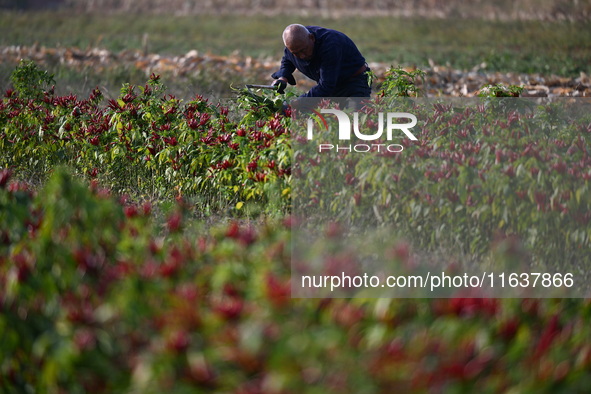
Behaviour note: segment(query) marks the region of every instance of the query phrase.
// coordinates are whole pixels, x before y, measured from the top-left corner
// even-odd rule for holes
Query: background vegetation
[[[240,14],[223,14],[219,15],[187,14],[83,13],[63,11],[3,12],[0,16],[0,52],[0,71],[7,76],[17,63],[6,54],[6,48],[12,46],[56,48],[105,49],[113,53],[127,52],[152,53],[161,56],[182,56],[195,49],[200,55],[211,54],[219,56],[237,55],[244,58],[251,57],[278,67],[282,51],[281,32],[286,24],[297,22],[322,25],[344,31],[353,38],[369,62],[425,68],[438,65],[461,71],[477,70],[482,73],[506,72],[579,77],[581,72],[591,75],[591,30],[587,21],[495,19],[462,18],[457,15],[447,18],[397,17],[376,15],[371,17],[354,16],[292,15],[280,14],[272,16],[256,13],[246,18]],[[102,86],[114,96],[123,82],[142,84],[148,75],[132,63],[101,71],[95,67],[77,69],[58,58],[49,58],[43,66],[55,75],[60,87],[67,87],[76,92],[87,94],[94,86]],[[220,94],[223,84],[253,82],[253,76],[238,72],[226,75],[220,80],[221,70],[212,68],[200,73],[172,79],[168,85],[173,92],[184,97],[190,96],[186,90]],[[257,76],[259,82],[267,82],[270,72]],[[7,79],[2,78],[0,88],[7,88]]]
[[[115,12],[138,13],[215,14],[227,14],[238,13],[246,15],[260,14],[271,15],[281,14],[302,15],[329,15],[333,16],[354,15],[377,16],[375,15],[401,16],[416,15],[434,17],[457,17],[487,19],[546,19],[579,20],[589,19],[591,12],[591,6],[584,1],[572,0],[499,0],[492,2],[484,0],[473,0],[469,2],[458,0],[417,0],[409,1],[387,0],[304,0],[295,4],[288,0],[208,0],[204,1],[194,0],[153,0],[141,2],[130,0],[0,0],[0,7],[12,9],[28,10],[45,9],[65,9],[79,12],[110,13]]]

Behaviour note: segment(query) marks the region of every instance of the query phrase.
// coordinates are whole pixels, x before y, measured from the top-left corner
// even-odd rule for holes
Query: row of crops
[[[38,392],[311,392],[470,391],[564,392],[583,391],[591,385],[590,304],[586,298],[482,298],[460,292],[441,298],[292,298],[292,239],[310,224],[343,223],[343,228],[398,229],[391,235],[390,262],[406,267],[424,259],[453,263],[437,246],[450,241],[473,262],[539,264],[548,270],[567,269],[579,280],[588,272],[589,238],[589,122],[580,106],[536,102],[534,108],[516,109],[489,98],[470,106],[394,97],[387,103],[429,121],[413,130],[419,141],[400,140],[404,155],[321,154],[303,144],[297,124],[282,107],[283,97],[243,91],[235,101],[213,102],[198,96],[187,103],[168,95],[156,74],[143,87],[123,86],[119,99],[106,100],[97,89],[87,99],[53,94],[51,77],[31,63],[23,63],[12,75],[14,89],[6,92],[0,104],[0,386],[7,393]],[[363,123],[372,129],[371,117],[390,95],[379,95],[364,108]]]

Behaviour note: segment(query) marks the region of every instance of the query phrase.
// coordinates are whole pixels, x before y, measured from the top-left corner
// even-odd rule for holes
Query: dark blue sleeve
[[[282,57],[280,69],[276,72],[272,74],[272,79],[278,79],[282,77],[286,78],[289,84],[294,85],[296,84],[295,78],[293,76],[293,72],[295,71],[296,67],[292,61],[289,53],[287,48],[285,48],[283,57]]]

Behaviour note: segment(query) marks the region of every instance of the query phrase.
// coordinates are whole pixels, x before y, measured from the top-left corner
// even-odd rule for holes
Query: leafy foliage
[[[379,95],[383,97],[417,97],[421,95],[420,92],[419,85],[424,85],[424,78],[426,74],[422,69],[407,70],[399,66],[396,68],[392,67],[387,71],[385,80],[382,84]]]
[[[10,77],[10,79],[15,89],[18,91],[21,98],[33,98],[38,99],[48,92],[52,84],[55,83],[53,76],[46,71],[40,69],[35,62],[28,60],[21,60],[20,64],[13,72]]]
[[[478,95],[480,97],[519,97],[524,88],[519,86],[513,85],[506,86],[501,84],[494,85],[488,84],[481,89]]]
[[[440,389],[497,391],[512,388],[519,391],[584,390],[590,382],[591,350],[586,342],[591,304],[583,299],[558,300],[453,298],[447,299],[385,299],[363,300],[291,299],[289,283],[289,220],[261,222],[257,225],[235,222],[203,228],[196,225],[185,205],[175,205],[159,220],[149,205],[114,200],[104,189],[82,184],[62,169],[57,169],[44,189],[33,193],[3,170],[0,174],[0,186],[2,253],[0,257],[0,325],[2,362],[0,386],[4,392],[48,391],[91,392],[137,391],[150,392],[200,390],[261,390],[309,392],[311,386],[330,392],[341,392],[348,387],[362,387],[373,393],[401,386],[420,393]]]
[[[0,166],[9,167],[20,173],[45,176],[57,165],[64,164],[87,176],[98,180],[120,194],[130,194],[137,198],[182,196],[200,198],[204,208],[216,204],[221,207],[248,202],[264,204],[273,202],[275,207],[287,206],[284,202],[289,195],[290,158],[288,130],[291,119],[277,112],[276,106],[283,102],[260,96],[255,104],[256,95],[241,96],[236,109],[245,108],[244,120],[229,119],[229,108],[221,103],[211,103],[199,95],[187,103],[168,95],[158,76],[153,74],[145,86],[123,85],[119,98],[108,100],[106,108],[102,103],[104,99],[100,91],[95,89],[88,99],[81,100],[72,95],[59,97],[47,92],[41,97],[25,89],[17,93],[11,91],[2,106],[2,115],[10,120],[0,140],[0,146],[5,153],[0,160]],[[18,67],[13,74],[17,77],[29,73],[29,65]]]
[[[239,212],[249,202],[282,201],[271,212],[287,213],[291,194],[291,145],[288,133],[291,119],[275,111],[282,107],[277,97],[244,97],[233,103],[247,113],[198,97],[186,103],[168,95],[155,74],[144,87],[123,86],[119,98],[106,102],[98,89],[86,100],[44,92],[7,92],[0,105],[0,266],[0,391],[5,392],[316,392],[344,392],[360,388],[367,392],[410,391],[416,392],[453,391],[584,392],[591,383],[591,349],[588,343],[591,304],[585,299],[544,300],[467,298],[459,293],[448,299],[290,299],[290,245],[294,217],[261,215],[252,220],[225,217],[216,224],[201,220],[203,204],[193,201],[205,192]],[[500,107],[508,117],[489,127],[488,106],[461,112],[437,103],[421,109],[438,127],[435,134],[421,135],[422,143],[405,145],[415,160],[393,160],[393,167],[380,174],[370,173],[371,161],[348,162],[352,185],[364,185],[361,204],[376,200],[378,214],[396,219],[396,207],[409,221],[408,229],[430,238],[437,225],[463,202],[466,213],[451,221],[465,236],[478,212],[493,219],[481,222],[507,229],[541,223],[560,228],[570,216],[589,222],[587,189],[570,189],[573,179],[588,176],[588,126],[581,125],[575,138],[570,130],[554,130],[541,138],[532,128],[557,115],[560,108],[548,107],[526,123],[531,130],[513,128],[516,113],[511,106]],[[407,243],[394,239],[397,262],[411,263]],[[497,222],[502,209],[516,210],[520,215],[502,225]],[[584,233],[563,241],[589,248]],[[43,179],[43,187],[30,186],[30,175]],[[481,134],[468,128],[469,122],[480,122]],[[448,150],[444,168],[436,154]],[[391,177],[386,188],[380,186],[380,176]],[[555,240],[550,233],[536,248]],[[535,194],[551,187],[555,196]],[[331,194],[334,199],[356,197],[344,194]],[[308,197],[322,197],[316,187]],[[485,237],[490,228],[477,228]]]

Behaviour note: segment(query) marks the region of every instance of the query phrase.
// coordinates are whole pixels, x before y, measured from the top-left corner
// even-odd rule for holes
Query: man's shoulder
[[[316,39],[321,42],[326,41],[335,41],[337,42],[345,40],[348,38],[345,34],[336,30],[319,26],[305,26],[311,33],[313,33]]]
[[[315,32],[321,30],[328,30],[325,28],[320,26],[314,25],[306,25],[308,26],[304,26],[311,32]]]
[[[315,34],[321,34],[319,35],[330,34],[343,34],[336,30],[320,26],[312,25],[308,26],[305,27],[311,32]]]

